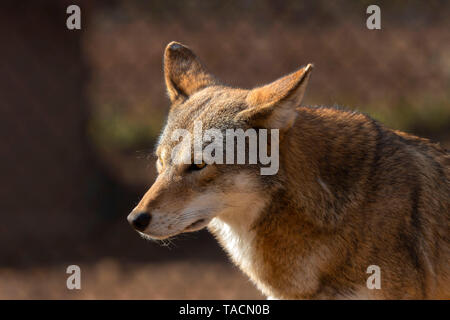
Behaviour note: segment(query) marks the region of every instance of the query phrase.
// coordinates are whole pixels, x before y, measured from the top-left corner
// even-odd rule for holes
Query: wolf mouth
[[[199,227],[203,225],[206,221],[207,220],[203,218],[201,219],[200,219],[191,224],[185,228],[185,230],[194,229]]]

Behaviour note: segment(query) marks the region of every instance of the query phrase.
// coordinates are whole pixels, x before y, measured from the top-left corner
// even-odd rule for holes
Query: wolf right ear
[[[276,128],[282,130],[288,129],[294,123],[296,116],[296,109],[302,101],[311,72],[313,68],[313,64],[309,64],[295,72],[281,78],[267,85],[250,90],[246,99],[248,107],[242,111],[237,116],[238,119],[243,120],[255,126],[259,126],[267,128]]]
[[[171,42],[166,47],[164,55],[164,70],[166,86],[170,100],[173,103],[179,100],[185,99],[194,93],[204,88],[218,83],[218,81],[209,73],[196,56],[189,48],[177,42]]]

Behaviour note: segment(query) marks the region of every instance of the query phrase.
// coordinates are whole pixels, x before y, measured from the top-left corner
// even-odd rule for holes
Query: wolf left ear
[[[291,127],[294,122],[296,117],[296,113],[295,109],[299,106],[302,101],[311,72],[313,68],[313,64],[309,64],[297,71],[279,79],[267,85],[253,89],[248,93],[246,101],[249,107],[237,114],[238,119],[243,120],[255,126],[259,126],[267,128],[276,128],[281,130],[285,130]]]
[[[196,56],[189,48],[177,42],[171,42],[166,47],[164,55],[164,67],[165,81],[169,97],[172,103],[178,100],[187,98],[194,93],[204,88],[218,83],[216,79],[209,73]]]

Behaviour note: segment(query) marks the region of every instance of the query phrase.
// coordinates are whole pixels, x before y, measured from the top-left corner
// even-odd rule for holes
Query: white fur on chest
[[[219,239],[225,250],[227,251],[234,263],[241,267],[247,273],[251,272],[253,265],[253,242],[255,235],[253,231],[249,230],[245,230],[245,226],[223,221],[221,218],[214,218],[209,225],[213,232]]]
[[[256,178],[250,175],[243,173],[232,178],[234,187],[233,192],[229,192],[221,196],[222,205],[225,209],[212,219],[208,226],[228,253],[235,264],[238,266],[253,279],[254,259],[254,241],[256,233],[252,228],[266,204],[266,200],[259,193],[251,190],[260,190]]]
[[[243,272],[247,274],[260,290],[268,296],[270,292],[260,278],[261,266],[257,264],[261,259],[255,247],[256,237],[256,232],[254,226],[267,204],[268,198],[257,191],[262,189],[259,185],[258,179],[251,175],[245,173],[241,173],[233,178],[233,192],[228,192],[221,195],[220,199],[221,205],[224,209],[209,223],[208,228],[216,237],[219,241],[232,260]]]

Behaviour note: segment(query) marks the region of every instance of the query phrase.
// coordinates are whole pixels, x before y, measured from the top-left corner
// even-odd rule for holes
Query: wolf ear
[[[249,107],[237,114],[238,119],[243,120],[254,126],[259,126],[267,128],[275,128],[283,130],[290,128],[294,122],[296,115],[295,109],[299,106],[302,101],[310,74],[313,68],[313,64],[309,64],[297,71],[279,79],[267,85],[253,89],[248,93],[246,101]]]
[[[184,99],[196,92],[206,87],[217,83],[216,79],[210,74],[206,70],[192,51],[188,47],[176,42],[171,42],[166,47],[164,55],[164,67],[165,81],[169,97],[172,103],[180,99]]]

